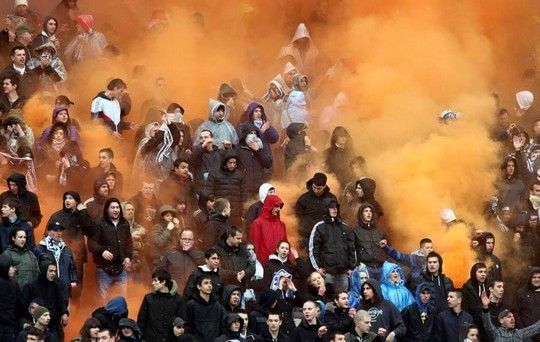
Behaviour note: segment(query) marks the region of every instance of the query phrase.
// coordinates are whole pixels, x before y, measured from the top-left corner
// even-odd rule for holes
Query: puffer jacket
[[[25,284],[33,280],[38,276],[40,272],[39,267],[36,256],[27,247],[19,248],[12,244],[6,249],[2,255],[6,255],[16,262],[18,262],[17,268],[16,278],[20,288],[22,289]]]
[[[361,205],[358,212],[358,225],[353,229],[355,237],[355,244],[357,260],[358,262],[362,262],[369,266],[376,267],[381,267],[387,257],[383,249],[380,248],[379,241],[384,239],[387,240],[386,232],[381,228],[376,226],[376,212],[373,206],[366,202],[365,204]],[[367,207],[371,208],[373,212],[373,216],[370,222],[364,222],[362,218],[362,211]]]

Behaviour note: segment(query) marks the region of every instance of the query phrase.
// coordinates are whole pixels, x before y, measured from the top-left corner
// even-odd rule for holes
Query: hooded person
[[[470,273],[470,277],[464,284],[462,289],[463,291],[463,299],[462,308],[473,316],[476,325],[477,324],[482,327],[481,314],[482,305],[481,296],[484,291],[489,294],[487,274],[487,266],[483,263],[475,263],[471,268]]]
[[[374,279],[382,279],[382,267],[387,258],[386,254],[382,248],[380,248],[379,241],[383,240],[387,240],[387,235],[385,230],[377,225],[377,223],[375,207],[369,203],[364,203],[359,207],[357,218],[358,224],[353,230],[355,237],[355,241],[356,257],[358,261],[365,263],[369,271],[370,276]]]
[[[401,267],[396,264],[386,261],[385,261],[383,265],[381,290],[382,290],[383,297],[393,303],[398,309],[400,311],[414,302],[414,299],[410,292],[405,285],[405,276]]]
[[[50,132],[52,128],[55,123],[60,122],[66,125],[68,131],[68,135],[70,140],[76,142],[82,149],[82,142],[81,137],[79,131],[74,123],[70,118],[69,109],[66,107],[57,107],[53,109],[52,116],[52,125],[45,128],[42,133],[40,137],[36,143],[36,149],[39,153],[45,143]]]
[[[335,198],[327,198],[322,201],[326,209],[322,220],[315,224],[311,232],[309,240],[309,255],[312,267],[324,276],[327,283],[332,284],[335,293],[348,290],[349,286],[348,273],[354,269],[356,263],[356,259],[354,245],[354,235],[351,229],[344,223],[341,220],[339,212],[339,204]]]
[[[216,339],[215,338],[214,342],[226,342],[235,341],[242,342],[247,341],[239,335],[242,332],[244,321],[238,314],[234,313],[227,313],[224,319],[224,324],[226,331]]]
[[[393,303],[383,298],[381,287],[378,281],[374,279],[368,279],[361,287],[361,294],[362,300],[361,309],[369,312],[371,316],[371,331],[377,333],[381,327],[385,329],[384,338],[388,340],[388,336],[392,334],[392,335],[399,340],[406,332],[406,328],[402,316]]]
[[[521,178],[517,160],[514,156],[510,156],[505,158],[501,166],[502,176],[497,183],[497,195],[498,203],[502,208],[507,206],[512,209],[523,199],[525,192],[525,185]]]
[[[138,325],[133,319],[127,318],[121,318],[118,325],[119,337],[119,342],[143,342],[141,330]]]
[[[214,193],[207,189],[203,189],[203,190],[199,192],[197,197],[198,209],[193,212],[194,234],[198,245],[203,241],[202,237],[203,235],[205,224],[209,221],[211,212],[213,212],[215,204],[215,198]]]
[[[14,264],[17,264],[16,279],[19,286],[22,290],[25,284],[35,279],[40,274],[39,265],[36,256],[26,244],[26,233],[23,227],[18,227],[11,230],[11,243],[2,254],[3,255],[10,257]]]
[[[265,144],[261,138],[261,133],[254,124],[248,122],[242,125],[240,129],[240,143],[235,148],[244,176],[245,181],[247,186],[246,189],[248,196],[254,196],[258,193],[259,187],[272,175],[266,171],[271,168],[273,164],[271,153],[269,148],[264,148]]]
[[[38,79],[41,90],[56,92],[58,89],[56,84],[66,81],[68,75],[62,60],[59,58],[57,50],[53,42],[47,42],[42,45],[38,46],[34,49],[36,53],[37,57],[32,58],[27,64],[28,68],[35,72]]]
[[[174,249],[180,242],[180,231],[179,222],[177,218],[177,210],[171,206],[165,204],[159,207],[158,213],[160,218],[158,223],[155,224],[151,230],[152,234],[150,246],[150,254],[154,267],[158,264],[160,257],[168,250]]]
[[[308,109],[310,104],[310,100],[306,91],[300,90],[299,81],[305,78],[307,84],[307,76],[300,74],[294,75],[295,85],[292,91],[286,95],[281,116],[281,126],[284,130],[292,123],[309,123],[311,119]]]
[[[100,218],[103,212],[103,209],[109,193],[109,186],[104,178],[99,178],[94,181],[93,190],[93,197],[85,202],[84,204],[91,219],[95,221]]]
[[[401,312],[405,325],[407,328],[406,334],[399,340],[406,342],[417,342],[415,341],[431,342],[436,319],[436,314],[435,307],[429,303],[430,287],[425,283],[421,283],[416,289],[414,302],[403,309]]]
[[[74,20],[76,23],[78,34],[72,38],[72,39],[67,45],[64,53],[69,64],[75,63],[84,60],[94,60],[100,57],[104,49],[108,44],[104,35],[100,32],[94,30],[94,19],[92,15],[87,14],[77,15]]]
[[[109,300],[106,305],[93,311],[91,316],[96,319],[100,322],[101,328],[108,328],[112,331],[117,331],[120,320],[128,317],[128,308],[127,303],[125,298],[121,296],[117,296]]]
[[[265,113],[268,121],[275,123],[281,122],[281,114],[283,110],[283,99],[286,93],[283,86],[284,82],[281,75],[277,75],[274,79],[271,80],[267,86],[267,91],[260,100],[264,105],[266,110]]]
[[[243,299],[243,292],[240,286],[232,285],[226,285],[223,291],[221,298],[221,304],[225,310],[226,314],[232,313],[241,308]]]
[[[246,216],[246,235],[249,236],[249,228],[254,220],[259,217],[262,211],[264,200],[268,194],[275,194],[276,191],[274,186],[269,183],[264,183],[260,185],[258,192],[259,200],[251,204],[247,211]]]
[[[345,182],[353,177],[353,175],[350,167],[350,163],[354,157],[354,147],[352,138],[345,127],[341,126],[336,126],[333,131],[330,142],[330,147],[323,152],[326,171],[335,175],[335,176],[340,182],[342,189],[345,185]]]
[[[35,237],[34,232],[28,223],[24,219],[21,214],[19,201],[12,199],[7,199],[1,204],[6,207],[2,212],[2,217],[0,223],[0,253],[3,253],[11,243],[11,232],[15,229],[22,229],[26,235],[26,245],[31,250],[35,244]]]
[[[195,132],[194,137],[199,137],[202,130],[208,130],[213,133],[214,143],[218,148],[224,148],[224,141],[234,145],[238,144],[238,135],[233,125],[228,120],[228,115],[229,115],[227,106],[223,103],[212,99],[209,99],[209,105],[208,120],[202,123]],[[197,142],[194,142],[194,147],[196,146]]]
[[[6,144],[7,150],[11,153],[15,155],[20,147],[25,146],[32,147],[34,144],[34,136],[32,128],[26,123],[21,114],[11,114],[6,116],[2,121],[2,126],[0,130],[0,134],[7,140]],[[20,132],[18,128],[22,129]],[[22,97],[21,95],[19,99]]]
[[[260,293],[259,298],[252,311],[249,313],[248,330],[249,331],[255,334],[260,335],[268,329],[266,322],[270,311],[275,305],[278,299],[278,293],[271,289],[267,288]]]
[[[369,278],[369,272],[365,264],[361,263],[351,272],[350,278],[350,289],[348,293],[349,295],[349,306],[358,310],[360,306],[362,297],[361,294],[361,287],[364,282]]]
[[[515,313],[517,317],[516,324],[517,328],[523,328],[531,325],[540,320],[540,267],[533,267],[529,270],[526,285],[519,289],[517,292],[515,300]],[[539,341],[538,337],[535,341]]]
[[[257,258],[264,267],[267,262],[271,254],[274,253],[276,247],[279,241],[287,240],[287,233],[285,225],[281,220],[279,214],[284,204],[278,195],[270,194],[265,197],[261,214],[250,226],[250,233],[249,240],[253,242],[257,253]]]
[[[294,163],[297,159],[304,155],[307,155],[311,153],[313,149],[310,145],[306,143],[307,138],[306,133],[307,126],[306,123],[292,123],[286,127],[286,134],[289,140],[285,149],[284,156],[284,161],[286,170],[288,170]]]
[[[313,76],[318,62],[319,52],[312,40],[306,25],[304,23],[300,23],[297,28],[293,36],[289,45],[282,48],[279,57],[282,57],[286,55],[292,56],[294,60],[294,64],[300,72],[311,75]]]
[[[21,301],[19,284],[16,281],[12,279],[15,275],[16,269],[18,262],[13,260],[10,256],[4,254],[0,256],[0,288],[2,289],[0,292],[0,339],[6,341],[13,340],[16,326],[18,313],[23,311],[23,305]]]
[[[49,42],[53,43],[53,44],[57,49],[60,45],[56,35],[55,35],[59,27],[57,19],[52,16],[46,16],[43,21],[42,28],[42,32],[35,36],[32,42],[32,46],[37,47]]]
[[[483,232],[477,239],[478,243],[477,254],[477,261],[488,265],[487,278],[491,280],[502,280],[502,264],[500,259],[496,256],[493,253],[495,246],[495,236],[490,232]]]
[[[17,173],[12,173],[7,179],[7,184],[8,190],[0,194],[0,203],[4,203],[7,198],[17,198],[21,203],[20,212],[22,218],[28,222],[33,229],[37,228],[42,219],[41,209],[37,195],[34,192],[27,190],[27,179],[23,174]]]
[[[218,101],[226,105],[226,109],[228,114],[227,120],[232,123],[233,126],[236,126],[242,120],[241,116],[242,114],[243,108],[235,103],[237,99],[238,95],[237,91],[233,87],[227,83],[221,83],[217,96],[217,101]]]
[[[378,218],[384,215],[383,208],[375,198],[376,184],[375,180],[368,178],[363,178],[356,181],[356,191],[359,204],[368,203],[373,206]]]

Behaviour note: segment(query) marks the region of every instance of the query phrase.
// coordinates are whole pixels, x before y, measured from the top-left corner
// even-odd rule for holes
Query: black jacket
[[[445,276],[442,272],[442,262],[441,265],[440,272],[438,276],[434,276],[426,270],[417,278],[413,279],[412,284],[412,288],[415,289],[421,283],[425,282],[430,289],[430,303],[436,308],[436,312],[439,313],[447,309],[447,295],[449,290],[453,288],[453,283],[451,279]]]
[[[268,329],[266,329],[254,340],[257,342],[289,342],[292,340],[280,330],[278,334],[277,339],[273,339]]]
[[[54,261],[57,266],[57,277],[67,283],[76,283],[79,281],[77,275],[74,258],[74,254],[66,244],[62,249],[57,263],[53,252],[48,250],[44,238],[32,251],[36,256],[39,265],[40,263],[46,259]]]
[[[516,322],[516,327],[523,328],[533,324],[540,319],[540,289],[533,287],[531,281],[533,274],[540,273],[540,267],[532,267],[530,270],[527,280],[527,285],[517,291],[515,302],[515,311],[517,315]]]
[[[387,239],[387,235],[384,229],[377,226],[376,219],[376,212],[374,206],[368,203],[363,203],[358,210],[358,225],[353,229],[355,237],[355,245],[357,262],[362,262],[369,266],[381,267],[387,257],[385,251],[380,247],[379,242],[384,239]],[[371,222],[364,222],[362,218],[362,211],[368,207],[372,209],[373,215]]]
[[[284,270],[293,276],[292,280],[296,283],[307,279],[310,269],[307,263],[300,257],[295,260],[296,264],[294,266],[288,258],[284,263],[275,254],[271,254],[268,261],[264,267],[263,287],[267,289],[270,285],[275,273],[283,269]]]
[[[349,309],[344,309],[336,307],[335,306],[334,310],[329,310],[331,309],[326,310],[324,317],[324,324],[332,331],[338,331],[344,333],[348,332],[355,327],[353,319],[349,315]]]
[[[10,267],[0,268],[0,327],[12,327],[14,330],[17,322],[17,317],[20,317],[23,311],[23,304],[21,300],[21,291],[17,282],[17,281],[10,279],[8,273]]]
[[[255,273],[255,262],[248,258],[247,252],[245,247],[242,243],[239,247],[231,247],[226,242],[226,233],[223,233],[218,243],[214,248],[219,252],[221,261],[220,266],[220,275],[226,284],[235,284],[238,282],[236,278],[238,272],[245,271],[245,279],[251,279]]]
[[[322,338],[318,336],[318,330],[322,325],[318,319],[316,325],[309,325],[305,319],[302,319],[301,323],[297,326],[295,337],[292,341],[299,342],[308,342],[329,341],[328,334],[323,335]]]
[[[193,148],[193,152],[191,156],[190,161],[194,169],[194,174],[196,187],[199,191],[205,188],[207,180],[205,182],[205,174],[207,178],[207,176],[211,173],[218,169],[222,159],[222,153],[224,152],[214,145],[212,151],[203,150],[199,144]]]
[[[221,236],[226,233],[227,229],[231,226],[227,222],[228,218],[217,212],[212,212],[209,217],[209,219],[206,223],[204,229],[203,237],[202,237],[204,249],[208,249],[216,245],[219,241]]]
[[[190,301],[188,301],[186,305],[186,322],[185,326],[186,332],[194,336],[194,339],[199,342],[213,341],[221,335],[222,324],[225,313],[224,309],[214,296],[211,296],[209,303],[201,297],[197,292]]]
[[[109,198],[105,203],[103,213],[103,217],[96,222],[96,231],[89,241],[89,249],[93,254],[95,263],[99,266],[115,265],[122,264],[125,258],[133,258],[133,246],[129,223],[124,219],[121,207],[120,212],[119,222],[116,227],[109,218],[107,209],[112,201],[119,201],[114,198]],[[110,251],[113,255],[113,259],[109,261],[104,259],[102,255],[103,251]]]
[[[440,342],[455,341],[459,341],[459,330],[461,326],[467,323],[473,323],[473,319],[471,315],[465,311],[462,310],[458,315],[452,309],[448,309],[438,314],[436,322],[436,326],[435,331],[433,335],[435,337],[435,341]]]
[[[421,315],[416,303],[414,303],[402,309],[401,314],[407,328],[406,335],[399,339],[400,341],[409,342],[423,341],[424,342],[430,342],[434,341],[433,331],[434,331],[436,319],[436,313],[435,308],[431,305],[429,305],[424,322],[422,322]]]
[[[155,292],[145,295],[138,313],[137,323],[141,330],[145,341],[151,342],[153,341],[160,342],[167,337],[167,332],[172,326],[175,317],[180,317],[185,320],[185,306],[182,297],[177,294],[177,285],[173,280],[172,287],[168,293]]]
[[[9,190],[8,190],[0,194],[0,203],[4,203],[5,200],[9,198],[17,198],[21,203],[20,213],[23,218],[31,223],[34,230],[39,225],[42,219],[42,215],[38,198],[36,194],[26,189],[27,182],[25,176],[19,173],[13,173],[7,178],[8,188],[9,188],[9,182],[11,181],[17,184],[19,188],[18,194],[14,194]]]
[[[188,300],[192,298],[194,294],[198,292],[196,285],[196,279],[201,275],[205,274],[209,275],[212,279],[212,286],[213,284],[212,292],[213,296],[215,296],[217,301],[221,298],[224,288],[224,283],[218,272],[219,271],[211,271],[205,264],[196,268],[190,275],[184,289],[183,295],[186,300]]]

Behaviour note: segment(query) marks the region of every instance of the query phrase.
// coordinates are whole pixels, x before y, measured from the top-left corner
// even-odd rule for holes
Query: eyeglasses
[[[179,240],[186,241],[194,241],[194,239],[186,238],[182,238]]]

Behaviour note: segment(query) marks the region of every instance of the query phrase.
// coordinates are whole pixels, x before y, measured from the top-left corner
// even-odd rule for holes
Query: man
[[[236,130],[232,124],[228,120],[228,116],[229,114],[226,106],[222,103],[213,99],[209,99],[209,103],[208,120],[202,123],[197,129],[194,135],[196,136],[200,136],[201,132],[205,130],[211,131],[213,134],[213,143],[219,148],[229,148],[233,145],[238,144],[238,138]],[[197,146],[194,143],[194,148]]]
[[[349,281],[348,277],[356,265],[355,246],[354,247],[355,240],[353,232],[346,224],[341,221],[339,210],[339,204],[335,199],[329,198],[324,200],[326,211],[323,220],[319,222],[313,227],[309,240],[309,255],[311,263],[314,269],[325,278],[325,283],[332,284],[335,292],[347,291],[349,287]]]
[[[196,281],[200,275],[205,275],[209,276],[212,281],[212,293],[217,299],[221,298],[223,291],[224,283],[218,272],[220,265],[220,255],[218,251],[214,249],[210,249],[205,252],[205,264],[196,268],[190,275],[184,289],[184,298],[188,299],[192,298],[193,295],[197,293],[197,287]]]
[[[266,319],[266,323],[268,328],[264,330],[256,341],[261,342],[288,342],[292,340],[280,330],[282,322],[282,318],[280,313],[275,311],[270,311],[268,314],[268,318]]]
[[[105,203],[103,215],[96,223],[96,232],[90,239],[89,248],[93,255],[97,268],[96,277],[98,292],[103,300],[107,297],[108,291],[110,286],[116,283],[120,286],[124,297],[127,292],[127,271],[130,267],[133,253],[133,244],[131,236],[129,223],[125,219],[123,215],[119,200],[115,198],[109,198]]]
[[[406,334],[399,340],[401,341],[410,342],[423,341],[427,342],[432,341],[432,336],[435,324],[436,316],[435,307],[430,304],[430,287],[425,283],[421,283],[416,289],[415,302],[404,308],[401,312],[405,325],[407,328]]]
[[[503,341],[522,341],[535,336],[540,333],[540,320],[533,324],[525,328],[519,329],[515,329],[515,319],[513,313],[507,309],[501,311],[498,316],[500,327],[496,327],[491,320],[488,307],[490,300],[485,292],[483,292],[481,297],[483,309],[482,312],[482,318],[485,329],[492,340],[496,342]]]
[[[193,212],[194,231],[197,241],[197,245],[199,246],[203,245],[203,241],[204,231],[206,223],[210,220],[210,216],[213,211],[214,213],[215,207],[216,199],[213,193],[206,189],[204,189],[198,193],[198,209]]]
[[[230,201],[225,198],[218,198],[215,202],[214,207],[214,211],[210,213],[208,221],[205,223],[203,235],[203,246],[206,248],[210,248],[216,245],[219,241],[221,236],[227,232],[230,227],[228,222],[231,212],[231,208]]]
[[[22,227],[26,234],[27,248],[32,249],[35,245],[34,233],[28,222],[24,221],[21,215],[20,210],[21,205],[19,200],[12,198],[8,198],[3,201],[1,211],[2,221],[0,225],[0,253],[3,253],[9,245],[11,241],[11,230],[16,227]]]
[[[234,313],[227,313],[224,320],[226,332],[213,341],[216,342],[224,342],[233,341],[245,342],[246,340],[242,337],[240,335],[243,329],[244,322],[242,318],[238,314]]]
[[[57,340],[57,336],[49,327],[52,320],[50,310],[46,307],[42,306],[38,306],[34,311],[32,317],[34,322],[33,325],[28,327],[21,331],[17,337],[17,341],[29,341],[28,337],[31,336],[42,335],[44,341],[53,341]],[[38,341],[37,339],[33,341]]]
[[[33,51],[29,49],[29,45],[30,45],[33,39],[34,27],[27,25],[21,25],[16,28],[15,33],[15,37],[14,41],[7,45],[5,51],[6,55],[15,47],[23,47],[25,51],[27,61],[34,56]]]
[[[58,270],[56,263],[52,260],[46,259],[40,263],[40,274],[37,279],[26,284],[22,291],[22,300],[24,307],[28,307],[33,299],[38,297],[43,299],[44,305],[50,312],[50,322],[48,325],[51,334],[55,336],[61,336],[63,327],[67,326],[69,322],[69,316],[68,305],[69,301],[68,292],[68,284],[57,278]],[[36,317],[36,310],[33,316],[35,320]]]
[[[243,323],[242,327],[240,331],[240,337],[244,339],[244,340],[248,342],[252,341],[256,341],[259,336],[255,334],[250,331],[248,331],[248,326],[249,320],[248,313],[243,309],[237,309],[235,313],[237,313],[240,317],[242,319]]]
[[[383,240],[387,240],[387,235],[384,228],[377,226],[375,207],[371,204],[366,202],[359,207],[357,218],[358,216],[358,226],[353,228],[355,239],[356,261],[365,263],[369,273],[370,277],[378,281],[382,281],[382,267],[387,258],[386,254],[384,252],[380,247],[379,241]]]
[[[95,224],[91,219],[85,206],[81,203],[81,199],[79,193],[75,191],[68,191],[63,194],[63,208],[51,215],[48,224],[52,222],[59,222],[65,229],[62,236],[63,240],[70,248],[73,252],[78,282],[77,286],[72,293],[73,297],[78,298],[82,292],[84,273],[84,265],[87,261],[87,256],[86,239],[93,235],[95,228]]]
[[[195,141],[192,155],[190,160],[192,165],[193,165],[195,182],[198,191],[204,190],[210,172],[214,171],[221,163],[223,150],[214,144],[214,136],[211,130],[206,129],[201,131],[198,137],[199,138],[198,145]]]
[[[160,218],[157,214],[159,209],[164,203],[156,197],[155,188],[155,182],[148,180],[143,180],[141,183],[141,190],[133,197],[128,201],[132,202],[135,207],[135,221],[148,229],[158,222]]]
[[[55,44],[49,41],[40,46],[37,47],[33,50],[36,52],[37,56],[28,61],[27,65],[36,75],[38,79],[40,88],[45,91],[52,90],[57,91],[57,84],[63,82],[67,79],[67,72],[61,59],[59,57]]]
[[[515,300],[515,305],[517,318],[517,326],[520,328],[524,328],[533,324],[540,319],[540,306],[537,304],[540,303],[540,267],[533,267],[528,274],[527,283],[526,285],[518,290]]]
[[[14,72],[9,72],[3,76],[1,80],[3,88],[2,96],[0,96],[0,103],[4,106],[6,113],[11,114],[17,114],[22,115],[22,110],[27,100],[25,96],[19,91],[20,81],[20,77]]]
[[[459,330],[461,326],[468,323],[473,324],[473,317],[467,312],[462,310],[462,304],[463,294],[461,290],[457,289],[451,289],[448,293],[447,301],[448,305],[448,309],[445,310],[437,315],[436,326],[434,336],[436,341],[440,342],[453,341],[459,341]]]
[[[170,172],[169,176],[160,184],[160,197],[164,203],[172,204],[176,196],[182,195],[187,201],[188,207],[191,208],[195,207],[196,202],[195,187],[192,176],[189,170],[190,165],[188,159],[180,157],[173,161],[173,168]]]
[[[264,267],[269,259],[270,255],[274,253],[278,242],[283,241],[287,241],[287,233],[285,224],[280,218],[280,212],[285,204],[278,195],[270,194],[265,198],[261,215],[256,219],[253,222],[250,227],[250,234],[249,238],[253,243],[257,252],[257,258]]]
[[[57,266],[57,277],[66,284],[69,284],[71,289],[77,287],[78,280],[73,253],[70,248],[66,245],[62,239],[62,235],[65,227],[58,222],[54,221],[48,223],[47,228],[47,234],[38,245],[32,249],[39,263],[47,259],[54,261]]]
[[[98,334],[98,341],[101,342],[115,342],[116,340],[116,332],[111,330],[110,328],[104,327],[105,328],[101,328]]]
[[[16,266],[19,264],[6,255],[0,255],[0,288],[2,289],[0,292],[0,341],[14,341],[14,337],[17,320],[17,314],[23,310],[20,294],[20,289],[17,283],[13,278],[16,272]]]
[[[440,313],[448,308],[446,299],[448,296],[448,291],[453,288],[453,281],[444,275],[442,271],[443,261],[442,257],[436,252],[430,252],[426,258],[427,265],[425,271],[417,278],[413,279],[412,284],[412,288],[415,290],[420,283],[427,283],[430,288],[430,302],[436,309],[436,313]]]
[[[355,313],[354,318],[354,329],[345,334],[345,341],[348,342],[362,341],[367,342],[382,342],[383,338],[375,333],[371,331],[371,316],[368,312],[363,310],[360,310]]]
[[[221,257],[220,275],[226,284],[239,284],[244,287],[242,284],[246,284],[246,281],[252,278],[255,273],[255,262],[250,258],[249,258],[245,247],[242,243],[243,234],[241,229],[236,226],[232,226],[222,235],[218,243],[214,248],[217,250]]]
[[[318,304],[312,301],[306,301],[303,305],[302,310],[303,318],[297,328],[296,332],[295,337],[293,341],[301,342],[324,341],[328,341],[327,337],[328,328],[319,321],[320,312],[320,308]]]
[[[217,297],[213,295],[213,281],[210,275],[206,274],[200,274],[195,281],[197,292],[193,295],[193,299],[189,300],[186,305],[186,332],[193,335],[196,340],[201,341],[214,341],[220,334],[222,321],[225,315],[223,308],[217,301]]]
[[[171,274],[171,278],[175,281],[178,287],[177,293],[183,293],[187,281],[189,276],[198,266],[204,264],[204,252],[194,248],[194,232],[188,229],[184,229],[180,234],[180,242],[176,248],[168,251],[161,257],[156,269],[162,269],[167,271]]]
[[[107,175],[111,172],[115,172],[115,196],[122,197],[123,193],[123,175],[118,169],[113,162],[114,160],[114,151],[110,148],[101,148],[98,155],[99,161],[98,165],[90,169],[89,174],[89,178],[92,182],[98,179],[105,179]]]
[[[330,198],[337,201],[336,196],[330,192],[330,188],[326,185],[327,177],[324,173],[315,173],[313,177],[306,182],[307,191],[299,197],[295,205],[295,213],[300,225],[299,230],[301,241],[301,248],[307,251],[310,234],[315,224],[323,219],[325,214],[327,213],[327,209],[323,204],[324,200]]]
[[[33,229],[36,229],[42,220],[42,216],[38,196],[34,193],[26,189],[27,182],[25,176],[20,173],[12,173],[7,180],[8,190],[0,194],[0,203],[4,203],[7,198],[15,198],[19,199],[21,203],[20,212],[23,217]]]
[[[221,304],[225,310],[225,314],[232,313],[236,313],[238,309],[240,311],[243,298],[243,293],[241,287],[234,285],[226,285],[223,291],[221,298]]]
[[[355,325],[353,319],[356,313],[356,309],[349,306],[349,299],[348,292],[344,291],[340,291],[334,296],[333,303],[335,306],[335,310],[328,309],[325,314],[324,319],[324,324],[332,331],[349,332]]]
[[[487,266],[482,263],[475,263],[470,270],[470,277],[465,283],[462,288],[463,296],[462,308],[470,314],[472,315],[474,321],[473,323],[479,327],[482,327],[482,319],[481,315],[482,309],[482,304],[480,294],[487,291]],[[483,335],[483,330],[479,328],[481,336]]]
[[[100,121],[112,131],[113,136],[121,140],[123,138],[121,134],[122,130],[127,129],[136,130],[140,127],[137,123],[124,121],[123,119],[129,112],[131,108],[131,100],[126,90],[127,84],[121,79],[115,78],[110,81],[107,86],[107,90],[99,92],[92,102],[91,109],[91,119]]]
[[[88,214],[91,220],[96,221],[102,216],[104,206],[106,201],[109,196],[109,186],[105,179],[99,178],[94,181],[93,186],[93,196],[84,203],[84,205],[87,209]]]
[[[164,270],[156,270],[152,275],[152,280],[153,292],[145,296],[141,304],[138,315],[137,323],[143,334],[143,339],[147,341],[161,341],[167,338],[170,328],[173,323],[175,317],[185,318],[185,312],[184,301],[176,292],[177,289],[176,282],[172,280],[170,274]]]
[[[390,256],[397,261],[404,263],[411,268],[411,277],[416,278],[420,276],[422,272],[426,269],[426,258],[428,254],[434,250],[433,243],[431,239],[427,238],[420,239],[419,249],[409,254],[404,254],[400,252],[389,246],[387,240],[380,240],[380,247],[384,250],[386,254]]]
[[[489,312],[493,325],[497,327],[500,326],[499,319],[498,321],[498,316],[502,311],[506,309],[510,309],[510,307],[503,303],[504,287],[504,282],[501,280],[493,280],[488,284],[489,296],[490,301],[488,306]]]
[[[478,262],[485,263],[488,267],[487,274],[487,278],[491,280],[496,280],[494,279],[502,280],[502,265],[501,261],[497,256],[493,254],[495,246],[495,236],[490,232],[482,232],[473,242],[473,247],[475,244],[475,240],[477,243],[476,247],[477,251],[477,258]]]
[[[26,67],[26,63],[28,62],[29,58],[26,54],[26,49],[22,46],[16,46],[11,49],[11,59],[12,63],[7,66],[4,70],[4,72],[13,72],[17,73],[20,77],[20,94],[26,97],[31,96],[35,89],[36,83],[37,82],[35,73],[33,71]]]

